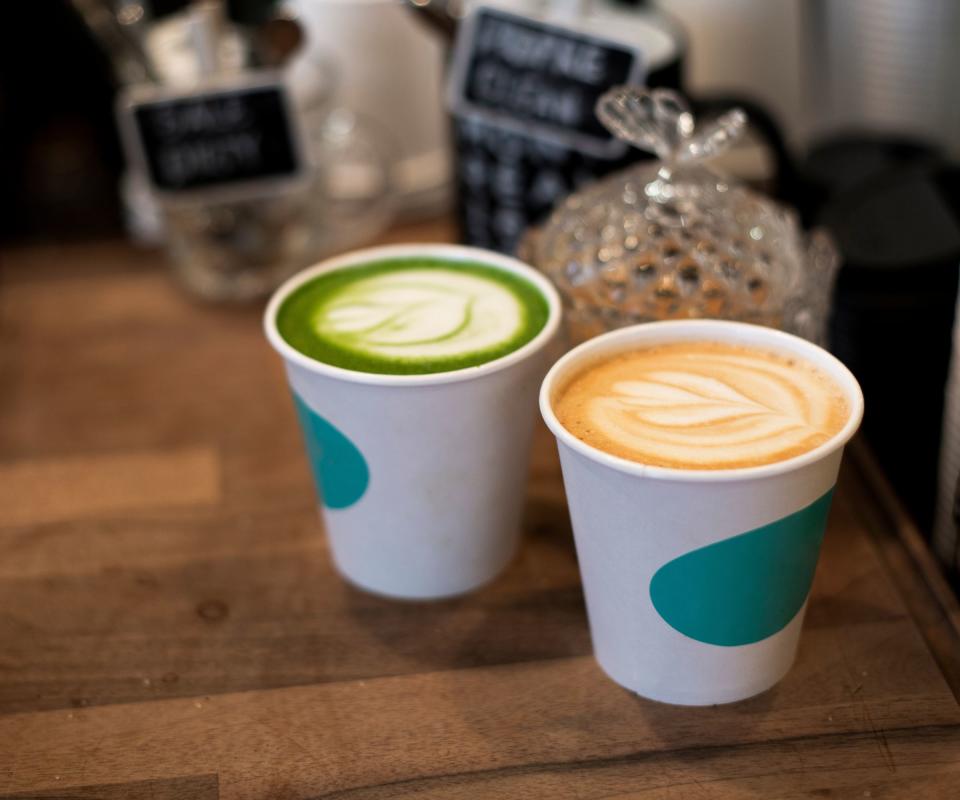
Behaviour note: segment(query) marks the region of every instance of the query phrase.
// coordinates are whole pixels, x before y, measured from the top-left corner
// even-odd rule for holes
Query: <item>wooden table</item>
[[[750,701],[715,708],[679,709],[636,698],[606,679],[593,661],[556,456],[544,429],[534,453],[526,537],[521,553],[499,581],[472,596],[437,604],[403,604],[370,597],[346,586],[332,571],[280,363],[261,338],[259,309],[216,309],[189,302],[171,285],[158,257],[116,243],[22,249],[6,253],[0,266],[0,796],[42,798],[417,798],[960,798],[960,614],[915,533],[866,461],[848,458],[832,514],[796,666],[778,687]],[[429,226],[398,232],[394,238],[445,239],[445,227]]]

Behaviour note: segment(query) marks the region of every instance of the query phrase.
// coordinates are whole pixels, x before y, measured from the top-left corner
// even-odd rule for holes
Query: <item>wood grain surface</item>
[[[172,285],[159,257],[117,242],[8,251],[0,261],[0,797],[27,798],[471,798],[955,798],[960,796],[960,646],[956,613],[892,505],[876,502],[877,482],[848,460],[834,504],[796,666],[778,687],[752,700],[722,707],[683,709],[641,700],[607,680],[593,661],[556,455],[546,429],[539,429],[532,461],[524,547],[502,577],[472,596],[436,603],[393,603],[348,588],[333,572],[280,363],[261,337],[259,308],[223,309],[189,301]],[[432,225],[395,231],[393,240],[447,240],[447,227]]]

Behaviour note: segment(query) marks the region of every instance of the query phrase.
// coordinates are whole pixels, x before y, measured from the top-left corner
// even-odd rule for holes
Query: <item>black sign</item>
[[[136,99],[129,102],[133,124],[128,132],[135,141],[130,144],[143,161],[154,188],[166,192],[182,192],[271,182],[298,177],[301,169],[296,133],[291,122],[283,86],[275,84],[222,89],[180,96],[161,96]]]
[[[553,24],[483,6],[468,17],[458,35],[447,99],[453,113],[576,148],[587,154],[606,158],[624,153],[625,146],[613,138],[597,120],[594,109],[597,100],[611,85],[642,82],[643,64],[639,51],[628,45]]]

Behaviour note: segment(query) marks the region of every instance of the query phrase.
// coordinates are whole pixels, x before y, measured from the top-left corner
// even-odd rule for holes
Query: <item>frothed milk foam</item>
[[[277,323],[281,335],[298,350],[316,360],[355,371],[394,374],[423,374],[448,371],[483,364],[520,348],[537,335],[547,322],[548,306],[541,292],[521,276],[485,264],[415,256],[379,260],[321,274],[292,292],[279,309]]]
[[[553,401],[553,408],[561,424],[579,439],[605,452],[649,465],[685,469],[725,469],[757,466],[785,460],[814,449],[841,431],[850,414],[845,396],[830,378],[802,359],[750,347],[700,341],[684,341],[624,352],[593,364],[572,378]]]

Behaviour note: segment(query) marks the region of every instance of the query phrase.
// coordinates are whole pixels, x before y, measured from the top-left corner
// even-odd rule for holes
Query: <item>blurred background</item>
[[[121,239],[161,254],[186,293],[210,302],[258,302],[282,277],[329,253],[370,242],[390,227],[449,219],[463,241],[510,252],[565,196],[646,155],[633,151],[606,158],[496,125],[451,106],[444,86],[471,0],[291,0],[287,2],[188,2],[184,0],[37,0],[5,6],[0,27],[0,248],[26,248],[38,243]],[[960,455],[960,352],[954,345],[960,241],[960,109],[956,85],[960,70],[960,4],[947,0],[665,0],[659,2],[499,0],[497,7],[587,32],[639,52],[645,84],[681,90],[702,119],[738,104],[749,113],[750,130],[720,164],[731,175],[793,209],[803,227],[829,230],[840,258],[827,328],[828,346],[858,374],[868,400],[863,436],[948,572],[957,573],[955,501]],[[256,193],[162,191],[154,165],[139,146],[136,109],[205,90],[244,91],[265,81],[281,83],[289,103],[286,134],[299,143],[304,167],[293,181]]]

